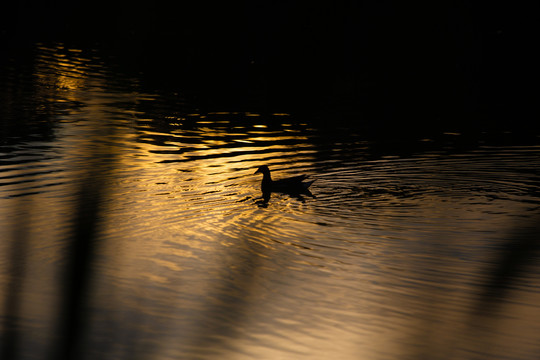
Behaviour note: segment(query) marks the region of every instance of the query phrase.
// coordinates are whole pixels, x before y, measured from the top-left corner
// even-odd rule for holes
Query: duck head
[[[270,174],[270,171],[267,165],[263,165],[259,167],[255,173],[255,174],[262,173],[263,175]]]

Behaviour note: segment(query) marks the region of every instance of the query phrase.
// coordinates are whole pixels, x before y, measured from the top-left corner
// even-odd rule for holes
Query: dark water
[[[50,358],[62,344],[63,332],[73,331],[78,359],[536,359],[540,353],[540,270],[538,259],[540,141],[519,142],[512,133],[468,132],[450,129],[410,136],[367,136],[363,127],[330,117],[324,124],[284,113],[264,114],[228,111],[203,112],[189,106],[180,94],[148,89],[137,76],[124,74],[93,50],[83,50],[57,44],[38,44],[29,63],[8,62],[3,71],[0,159],[0,298],[3,353],[22,359]],[[275,178],[304,173],[316,180],[311,189],[315,197],[297,198],[275,192],[265,205],[259,189],[261,177],[253,174],[260,164],[269,164]],[[73,287],[83,295],[66,292],[66,271],[77,269]],[[72,315],[81,321],[69,326],[61,320]]]

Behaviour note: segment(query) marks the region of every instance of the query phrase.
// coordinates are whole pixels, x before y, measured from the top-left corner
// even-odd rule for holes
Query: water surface
[[[0,160],[0,281],[3,345],[16,333],[11,349],[20,359],[40,359],[53,352],[63,301],[63,270],[70,260],[70,242],[77,238],[77,214],[96,214],[90,234],[89,280],[84,297],[84,331],[78,332],[80,358],[140,359],[359,359],[534,359],[540,354],[540,279],[537,238],[538,233],[540,145],[518,142],[508,133],[467,133],[452,129],[402,138],[366,135],[357,118],[351,123],[329,118],[324,124],[284,113],[259,114],[242,110],[205,112],[189,106],[180,94],[146,88],[139,77],[122,73],[95,50],[83,50],[57,44],[37,44],[32,60],[22,64],[9,61],[3,72]],[[257,166],[269,164],[275,178],[305,173],[317,181],[311,187],[314,198],[274,193],[267,204],[262,201]]]

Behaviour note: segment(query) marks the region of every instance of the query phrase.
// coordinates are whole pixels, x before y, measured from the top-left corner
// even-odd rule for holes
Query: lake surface
[[[76,259],[87,260],[89,273],[82,272],[82,322],[77,326],[77,349],[80,359],[537,359],[540,353],[540,271],[537,242],[540,199],[540,137],[532,133],[533,142],[518,142],[511,132],[470,132],[450,129],[404,136],[367,136],[360,119],[349,122],[331,118],[322,123],[284,113],[260,114],[242,110],[203,112],[191,107],[180,94],[145,87],[140,77],[124,74],[96,50],[84,50],[57,44],[37,44],[28,63],[7,62],[2,73],[0,167],[0,297],[2,346],[21,359],[40,359],[54,353],[63,312],[65,271],[70,267],[74,239],[85,239],[92,244],[77,247],[91,252]],[[268,164],[275,179],[302,173],[316,180],[311,188],[314,197],[273,193],[268,203],[262,200],[257,166]],[[76,227],[83,215],[93,216],[90,229]]]

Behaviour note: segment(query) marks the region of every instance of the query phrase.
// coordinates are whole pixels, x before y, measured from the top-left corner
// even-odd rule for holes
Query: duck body
[[[308,187],[316,180],[314,180],[303,182],[307,177],[306,175],[302,175],[274,180],[272,179],[270,171],[267,165],[264,165],[259,167],[255,174],[259,173],[263,173],[263,178],[261,184],[261,189],[263,193],[278,192],[293,194],[309,193]]]

